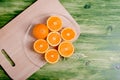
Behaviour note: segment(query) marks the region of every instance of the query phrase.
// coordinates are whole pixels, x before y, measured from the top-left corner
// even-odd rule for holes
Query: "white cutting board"
[[[63,27],[70,27],[74,28],[77,33],[77,36],[75,40],[79,37],[80,33],[80,29],[79,26],[71,16],[66,10],[60,3],[59,0],[38,0],[28,8],[15,18],[6,25],[1,29],[0,30],[0,50],[4,49],[13,61],[14,61],[15,65],[14,67],[12,66],[11,65],[0,51],[0,64],[7,73],[11,78],[11,79],[18,80],[24,80],[28,78],[30,76],[35,72],[41,68],[39,67],[41,67],[46,64],[46,62],[43,57],[43,55],[39,55],[34,52],[32,48],[32,44],[35,39],[31,36],[31,29],[34,24],[41,23],[45,23],[45,21],[48,17],[52,15],[56,15],[62,18],[63,22]]]

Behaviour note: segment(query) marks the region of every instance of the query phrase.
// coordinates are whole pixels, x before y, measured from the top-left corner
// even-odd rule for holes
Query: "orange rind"
[[[32,32],[33,36],[37,39],[45,39],[47,36],[49,32],[49,31],[48,27],[44,24],[38,24],[34,26]]]
[[[58,46],[61,41],[61,38],[60,33],[56,32],[50,32],[47,37],[47,42],[52,46]]]
[[[39,39],[35,41],[33,47],[35,52],[43,54],[49,49],[49,45],[46,40],[42,39]]]
[[[71,41],[75,39],[76,35],[76,34],[75,30],[69,27],[64,28],[61,32],[61,36],[63,40],[66,40]]]
[[[52,31],[59,31],[62,27],[62,20],[57,16],[50,16],[47,21],[47,24],[48,28]]]
[[[74,52],[74,47],[72,43],[68,41],[63,41],[63,43],[62,41],[58,47],[58,51],[62,57],[68,57],[72,56],[72,55]]]
[[[45,60],[49,63],[53,64],[57,63],[60,57],[60,56],[57,50],[55,49],[49,49],[45,54]]]

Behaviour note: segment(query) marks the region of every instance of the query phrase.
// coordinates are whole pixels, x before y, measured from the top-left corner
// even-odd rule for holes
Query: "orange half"
[[[35,41],[33,46],[34,50],[38,53],[44,53],[48,50],[49,46],[49,45],[46,40],[42,39],[39,39]]]
[[[75,38],[76,34],[74,30],[72,28],[66,27],[68,28],[64,28],[61,32],[61,36],[63,40],[67,40],[71,41]]]
[[[58,50],[61,56],[65,57],[69,57],[72,56],[73,52],[74,54],[74,47],[72,43],[67,41],[62,41],[64,42],[60,43],[59,47],[58,45]]]
[[[60,41],[61,43],[61,38],[60,33],[56,32],[50,32],[47,37],[47,41],[51,46],[55,46],[59,45]]]
[[[53,64],[57,62],[58,62],[58,61],[60,57],[60,56],[57,50],[55,49],[49,49],[45,54],[45,60],[49,63]]]
[[[52,31],[59,31],[62,27],[62,21],[59,17],[55,16],[52,16],[48,18],[47,23],[48,28]]]
[[[42,39],[46,38],[49,32],[49,31],[48,27],[44,24],[38,24],[34,26],[33,29],[32,33],[34,37],[38,39]]]

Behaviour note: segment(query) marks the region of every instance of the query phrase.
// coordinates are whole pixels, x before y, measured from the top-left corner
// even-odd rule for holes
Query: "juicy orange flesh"
[[[61,35],[62,36],[64,40],[70,40],[74,39],[75,35],[75,33],[73,29],[70,28],[66,28],[62,30]]]
[[[47,24],[48,28],[52,31],[57,31],[61,29],[62,27],[62,22],[60,18],[58,17],[53,16],[49,18],[47,22]]]
[[[40,39],[36,41],[35,40],[34,47],[35,51],[39,53],[45,52],[48,48],[49,46],[47,42],[47,41]]]
[[[74,45],[73,47],[72,43],[68,42],[63,42],[65,43],[61,43],[59,46],[59,50],[58,51],[60,52],[61,56],[66,57],[68,57],[72,55],[74,50]]]
[[[45,54],[45,58],[49,63],[53,63],[57,62],[59,58],[59,54],[58,51],[53,49],[54,50],[48,50]]]
[[[52,16],[48,18],[47,21],[47,25],[43,24],[38,24],[33,27],[32,34],[37,40],[35,41],[33,45],[34,51],[36,51],[38,53],[43,53],[41,54],[45,53],[45,56],[44,57],[47,62],[53,64],[57,62],[58,62],[58,61],[60,57],[60,56],[65,57],[69,57],[73,54],[74,50],[74,46],[73,45],[70,41],[74,39],[76,35],[75,30],[69,27],[67,27],[62,29],[62,19],[59,18],[61,17],[56,16]],[[63,42],[60,41],[63,39]],[[49,49],[49,45],[51,46]],[[61,32],[61,33],[59,32],[60,30]],[[48,31],[50,30],[51,32]]]
[[[42,39],[46,38],[49,32],[49,30],[46,25],[42,24],[38,24],[34,26],[33,31],[34,32],[32,32],[34,37],[38,39]]]
[[[61,38],[60,34],[56,32],[53,32],[49,34],[48,35],[47,39],[50,44],[53,45],[58,45],[60,43],[61,39]]]

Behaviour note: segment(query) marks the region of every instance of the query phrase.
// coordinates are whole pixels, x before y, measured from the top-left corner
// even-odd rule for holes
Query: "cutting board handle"
[[[12,66],[2,53],[0,51],[0,64],[5,71],[12,71],[14,67]],[[11,76],[13,75],[8,75]],[[8,72],[8,74],[9,74],[9,73]]]

